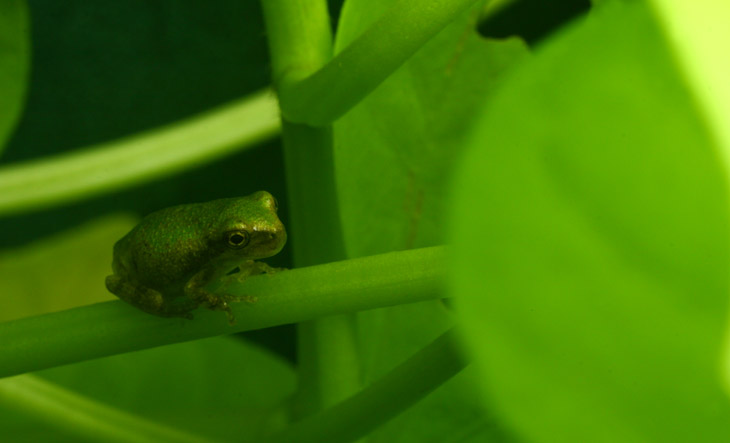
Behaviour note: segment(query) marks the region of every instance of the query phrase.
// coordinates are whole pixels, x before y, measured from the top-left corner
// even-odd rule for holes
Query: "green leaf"
[[[0,150],[0,154],[15,127],[23,109],[28,80],[30,64],[30,41],[28,9],[25,0],[7,0],[0,3],[0,98]]]
[[[335,124],[335,154],[340,201],[348,256],[355,257],[389,251],[439,244],[444,241],[445,189],[452,172],[454,162],[462,148],[464,136],[474,122],[474,112],[489,100],[503,73],[526,56],[526,48],[519,40],[491,41],[482,39],[474,29],[477,11],[471,9],[443,31],[355,108]],[[351,2],[344,9],[338,36],[338,48],[346,43],[349,37],[383,11],[389,2],[380,2],[380,10],[370,2]]]
[[[705,0],[690,3],[662,0],[653,0],[653,5],[668,37],[671,41],[678,58],[681,69],[685,72],[691,83],[691,88],[702,105],[702,110],[713,133],[723,147],[725,163],[730,163],[730,126],[727,121],[730,110],[730,84],[727,80],[730,73],[730,58],[717,55],[724,53],[730,38],[730,29],[726,25],[730,19],[730,4],[721,0]]]
[[[540,49],[534,60],[516,73],[484,111],[454,186],[452,289],[465,330],[465,341],[479,363],[482,382],[491,405],[508,424],[528,441],[723,441],[730,433],[730,403],[721,388],[721,352],[726,325],[730,256],[726,172],[699,108],[688,91],[669,48],[646,4],[610,3]]]
[[[239,340],[228,338],[213,338],[110,357],[40,372],[40,377],[104,405],[120,409],[144,419],[185,432],[190,432],[223,441],[260,441],[263,434],[280,429],[286,421],[285,401],[293,394],[296,384],[292,368],[268,352]],[[113,432],[104,438],[92,433],[94,439],[109,440],[113,435],[115,421],[106,422],[107,418],[94,416],[94,411],[76,410],[78,422],[73,420],[69,423],[58,422],[55,414],[46,414],[42,407],[19,408],[16,400],[8,405],[7,387],[15,383],[15,377],[0,381],[0,428],[18,439],[41,435],[60,430],[60,436],[87,435],[91,432]],[[44,401],[54,403],[54,398],[40,399],[30,398],[31,402]],[[84,420],[86,413],[93,419],[89,423]]]
[[[462,148],[464,136],[474,122],[474,111],[491,97],[503,73],[527,56],[526,48],[519,40],[487,41],[478,36],[474,28],[478,10],[472,9],[458,18],[433,39],[367,97],[334,125],[336,171],[345,240],[348,256],[356,257],[443,243],[447,189],[454,162]],[[362,313],[357,316],[360,335],[363,380],[375,380],[452,325],[448,311],[440,301],[415,305]],[[485,423],[480,410],[473,400],[473,376],[461,374],[420,403],[373,434],[376,438],[389,441],[446,441],[457,438],[493,439],[495,434],[494,425]],[[343,10],[338,28],[336,47],[339,51],[389,9],[393,1],[348,1]],[[454,428],[464,429],[464,434],[454,435]]]
[[[116,299],[104,286],[104,278],[111,273],[112,245],[137,223],[132,216],[114,215],[99,218],[52,236],[39,233],[40,237],[35,242],[19,247],[0,250],[0,322],[62,310],[102,301]]]

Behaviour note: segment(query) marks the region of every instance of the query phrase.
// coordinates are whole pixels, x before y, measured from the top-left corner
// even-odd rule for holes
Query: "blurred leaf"
[[[730,59],[718,54],[724,54],[730,41],[730,28],[726,26],[730,19],[730,4],[724,1],[710,0],[688,3],[663,0],[654,0],[652,4],[660,22],[673,46],[674,51],[677,55],[680,68],[690,80],[691,88],[701,105],[707,122],[722,148],[722,152],[726,165],[730,166],[730,125],[727,120],[730,113]]]
[[[0,3],[0,98],[0,149],[1,153],[20,116],[24,106],[30,65],[30,41],[28,8],[25,0],[6,0]]]
[[[72,308],[101,301],[115,299],[105,288],[104,279],[111,271],[112,245],[137,223],[132,217],[119,215],[101,218],[54,236],[47,236],[40,231],[38,240],[25,246],[11,249],[0,250],[0,321],[4,321]]]
[[[279,429],[286,421],[285,401],[295,390],[295,379],[292,368],[268,352],[241,341],[228,338],[213,338],[114,356],[39,372],[40,377],[93,399],[165,425],[226,441],[260,441],[261,433]],[[53,428],[33,417],[18,413],[11,408],[3,408],[0,417],[0,426],[7,435],[13,435],[19,442],[40,435],[51,435]],[[13,382],[11,377],[0,383]]]
[[[671,2],[663,0],[655,0],[653,4],[668,39],[672,42],[679,64],[689,80],[691,90],[702,109],[706,124],[720,148],[721,159],[724,163],[726,168],[730,168],[730,125],[727,120],[730,113],[730,85],[727,80],[730,75],[730,63],[727,57],[716,56],[723,53],[730,39],[730,31],[725,25],[730,19],[730,6],[726,2],[707,0],[692,8],[680,2]],[[725,344],[724,366],[723,370],[726,391],[730,392],[730,339]]]
[[[720,386],[720,354],[727,311],[728,277],[728,200],[725,171],[718,161],[717,147],[708,135],[702,113],[688,93],[673,56],[645,4],[610,3],[547,45],[509,81],[483,114],[454,188],[452,287],[465,328],[467,344],[478,359],[489,403],[511,427],[529,441],[723,441],[730,433],[730,405]]]
[[[438,244],[444,241],[445,188],[451,174],[453,162],[461,149],[464,135],[472,124],[474,111],[490,98],[503,73],[526,57],[527,51],[522,43],[515,39],[502,42],[481,40],[474,28],[478,12],[474,9],[463,15],[440,33],[364,100],[334,124],[338,191],[348,256],[355,257]],[[451,322],[447,309],[439,302],[359,313],[364,380],[373,380],[389,370],[448,328]],[[373,439],[387,441],[454,441],[468,436],[481,440],[494,438],[495,429],[482,415],[473,400],[470,377],[461,374],[407,412],[374,433]],[[338,28],[336,47],[341,49],[388,9],[392,1],[352,1],[346,2]],[[464,435],[453,432],[456,427],[464,430]]]

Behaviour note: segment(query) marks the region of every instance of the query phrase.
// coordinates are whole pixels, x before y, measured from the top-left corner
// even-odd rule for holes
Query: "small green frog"
[[[268,192],[260,191],[245,197],[221,199],[205,203],[181,205],[160,210],[150,214],[114,245],[112,269],[114,273],[106,278],[106,288],[120,298],[146,312],[160,316],[192,318],[191,311],[199,307],[225,311],[231,324],[236,323],[228,303],[242,300],[255,301],[254,297],[240,297],[224,294],[214,294],[205,289],[206,285],[225,276],[237,267],[241,271],[228,277],[241,280],[251,275],[276,272],[275,268],[253,260],[273,256],[281,250],[287,239],[285,228],[278,217],[276,200]]]

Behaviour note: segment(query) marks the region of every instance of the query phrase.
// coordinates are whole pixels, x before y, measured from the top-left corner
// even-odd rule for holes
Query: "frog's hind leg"
[[[190,319],[194,318],[190,312],[195,306],[187,306],[177,303],[173,305],[167,301],[160,292],[144,286],[140,287],[135,286],[128,283],[123,279],[115,275],[109,275],[106,279],[106,286],[108,290],[124,301],[148,313],[164,317],[182,317]]]

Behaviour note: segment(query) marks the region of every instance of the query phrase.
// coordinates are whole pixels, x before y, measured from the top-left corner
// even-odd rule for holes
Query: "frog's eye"
[[[278,202],[276,198],[272,196],[273,202],[273,206],[274,212],[278,212]]]
[[[231,231],[226,234],[226,238],[228,247],[235,249],[239,249],[245,247],[249,243],[250,237],[249,232],[242,230],[238,230],[234,231]]]

